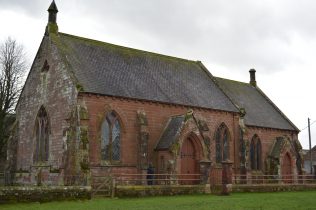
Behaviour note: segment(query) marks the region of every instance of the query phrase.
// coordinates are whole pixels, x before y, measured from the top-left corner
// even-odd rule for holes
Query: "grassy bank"
[[[103,209],[114,210],[125,210],[127,209],[136,210],[205,210],[215,209],[217,210],[283,210],[309,210],[316,209],[316,191],[309,191],[307,192],[288,192],[266,193],[236,193],[229,196],[203,195],[190,195],[180,196],[158,197],[135,198],[127,199],[128,198],[120,199],[96,198],[91,200],[81,201],[70,201],[42,203],[21,203],[0,205],[0,210],[9,210],[18,209],[29,210],[33,209],[54,210],[99,210]]]

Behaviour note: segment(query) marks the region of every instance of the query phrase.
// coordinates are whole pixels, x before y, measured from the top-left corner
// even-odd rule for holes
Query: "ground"
[[[265,193],[235,193],[230,196],[204,195],[195,195],[150,197],[144,198],[124,198],[118,199],[96,198],[91,200],[81,201],[50,202],[41,204],[39,203],[34,203],[12,204],[0,205],[1,210],[6,210],[21,209],[25,210],[32,209],[52,209],[56,210],[60,209],[75,210],[99,210],[103,209],[112,210],[123,210],[127,209],[132,210],[150,210],[154,209],[165,210],[192,210],[209,210],[213,209],[220,210],[290,210],[316,210],[316,191],[309,191],[307,192],[287,192]]]

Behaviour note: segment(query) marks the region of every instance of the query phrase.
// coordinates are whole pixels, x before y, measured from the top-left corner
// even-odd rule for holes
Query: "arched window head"
[[[41,162],[48,161],[49,153],[49,122],[48,115],[44,107],[42,106],[39,111],[36,118],[35,125],[35,146],[34,161],[37,162]]]
[[[256,135],[254,135],[251,141],[250,148],[250,161],[251,169],[254,170],[261,170],[261,142],[258,136]]]
[[[229,159],[229,139],[230,137],[229,132],[227,127],[223,122],[218,128],[216,131],[215,135],[216,149],[216,161],[217,163],[221,163],[221,162]]]
[[[115,112],[111,111],[106,116],[103,122],[102,121],[101,132],[101,159],[104,160],[111,162],[119,161],[121,156],[120,144],[121,128],[119,120],[117,115]]]

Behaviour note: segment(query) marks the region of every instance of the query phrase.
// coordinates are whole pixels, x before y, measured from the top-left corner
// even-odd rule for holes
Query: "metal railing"
[[[316,184],[316,181],[315,176],[311,175],[296,175],[292,174],[284,175],[278,176],[280,175],[244,175],[236,174],[234,175],[233,176],[233,184],[257,184],[284,184],[309,184],[313,183]]]
[[[116,180],[116,185],[170,185],[175,184],[192,185],[196,185],[201,183],[201,174],[133,174],[124,173],[120,174],[114,174],[112,178]]]
[[[14,180],[13,179],[14,175],[15,174],[9,171],[4,171],[6,172],[0,172],[0,186],[5,186],[12,185]]]
[[[115,192],[117,186],[135,186],[139,185],[144,186],[167,185],[169,186],[174,185],[197,185],[203,182],[201,174],[149,174],[143,173],[145,174],[138,174],[123,173],[119,174],[112,174],[107,176],[105,175],[96,175],[92,176],[92,195],[96,195],[101,194],[99,195],[114,197]]]
[[[90,180],[90,175],[86,174],[76,175],[63,175],[56,173],[56,175],[42,176],[35,175],[32,179],[34,181],[46,185],[53,185],[61,181],[65,185],[80,185],[84,186],[88,185],[97,186],[101,183],[103,183],[105,179],[109,177],[116,182],[116,185],[172,185],[176,184],[181,185],[196,185],[203,184],[203,174],[168,174],[164,173],[158,174],[125,173],[104,175],[100,176],[92,175]],[[316,177],[313,175],[296,175],[292,174],[280,176],[280,175],[251,174],[244,175],[239,174],[232,174],[232,184],[241,185],[256,185],[260,184],[264,185],[271,184],[283,184],[281,185],[290,184],[316,184]],[[17,173],[9,172],[0,172],[0,186],[15,184],[14,181],[19,181],[20,177]],[[208,178],[211,185],[222,185],[222,173],[211,173]]]

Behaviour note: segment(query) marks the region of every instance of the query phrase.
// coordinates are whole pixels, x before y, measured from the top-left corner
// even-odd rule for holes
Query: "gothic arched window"
[[[261,168],[261,142],[258,136],[256,135],[254,135],[251,141],[250,148],[250,155],[251,169],[254,170],[260,170]]]
[[[44,107],[42,106],[39,111],[36,118],[35,127],[35,147],[34,160],[35,162],[39,162],[48,161],[49,155],[49,121],[47,113]]]
[[[223,122],[218,128],[216,131],[215,137],[216,147],[216,161],[217,163],[221,163],[221,162],[229,159],[229,139],[230,137],[229,132],[227,127]]]
[[[114,161],[119,161],[121,156],[120,143],[121,128],[119,120],[117,115],[115,112],[111,111],[106,116],[102,124],[101,129],[101,159],[104,160],[111,162]]]

